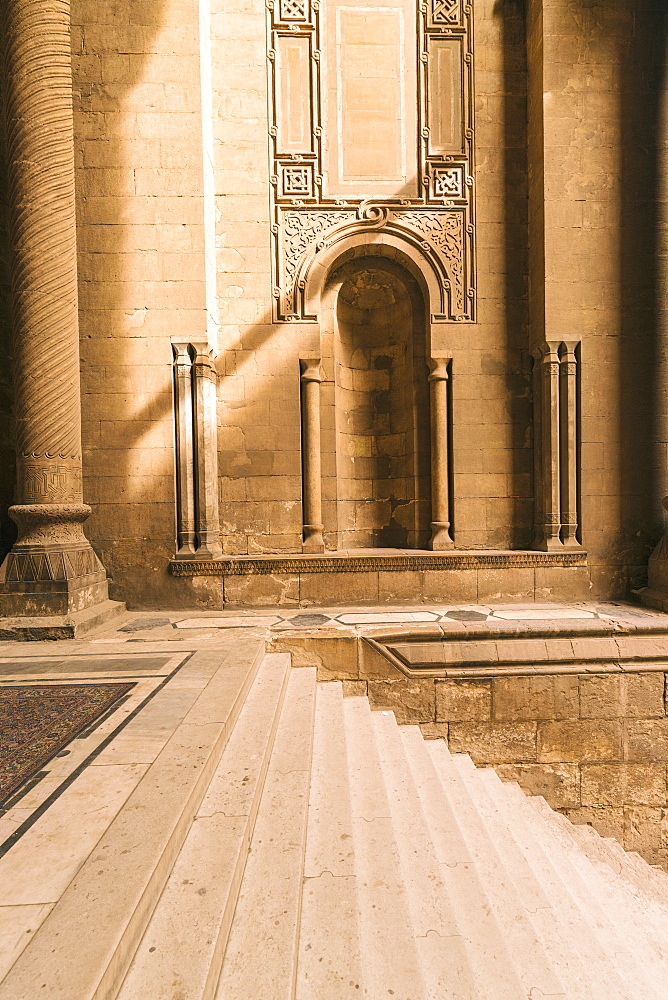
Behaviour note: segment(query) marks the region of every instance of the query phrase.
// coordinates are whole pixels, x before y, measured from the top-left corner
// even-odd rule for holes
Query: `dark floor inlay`
[[[121,632],[132,632],[152,629],[171,625],[171,621],[169,618],[161,617],[160,618],[142,619],[137,619],[130,622],[118,629]]]
[[[26,685],[0,688],[0,803],[9,796],[69,742],[133,687],[133,683],[103,684]]]
[[[488,615],[480,612],[463,610],[457,610],[446,613],[445,617],[463,622],[470,621],[487,621]]]
[[[293,624],[308,627],[318,625],[331,620],[330,616],[319,613],[315,613],[311,614],[299,614],[291,618],[290,621]]]

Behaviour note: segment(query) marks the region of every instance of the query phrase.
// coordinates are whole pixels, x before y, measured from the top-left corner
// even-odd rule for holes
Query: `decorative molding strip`
[[[329,555],[293,554],[282,556],[238,556],[207,561],[178,559],[170,561],[170,570],[174,576],[226,576],[319,573],[432,571],[495,568],[505,569],[543,567],[583,567],[587,565],[586,551],[543,552],[534,551],[480,552],[456,551],[411,554],[363,555],[333,554]]]

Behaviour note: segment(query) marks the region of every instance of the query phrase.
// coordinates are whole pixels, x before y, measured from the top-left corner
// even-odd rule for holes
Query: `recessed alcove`
[[[380,257],[367,256],[347,262],[333,272],[327,286],[326,370],[330,379],[329,440],[334,452],[330,457],[329,501],[325,510],[325,537],[329,549],[384,548],[427,548],[430,532],[430,458],[429,391],[423,294],[410,274],[394,262]]]

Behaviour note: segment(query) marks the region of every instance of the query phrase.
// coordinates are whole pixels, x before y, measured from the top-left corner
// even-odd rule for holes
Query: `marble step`
[[[383,779],[386,788],[391,819],[396,841],[402,877],[406,890],[410,920],[424,982],[426,996],[433,1000],[455,1000],[476,995],[475,977],[472,970],[472,955],[457,916],[457,902],[448,891],[434,843],[425,834],[427,823],[409,765],[394,713],[385,711],[372,713],[372,722]]]
[[[216,651],[199,653],[192,659],[192,672],[202,670],[198,664],[216,660],[204,672],[210,677],[175,730],[44,921],[0,984],[0,1000],[32,1000],[39,996],[53,1000],[106,1000],[116,995],[181,848],[237,720],[264,655],[265,643],[258,640],[239,641],[232,654],[222,656]],[[190,663],[181,673],[181,685],[191,667]]]
[[[191,825],[186,838],[118,996],[119,1000],[139,1000],[178,996],[180,1000],[209,1000],[214,996],[240,888],[253,831],[273,750],[289,679],[294,677],[287,654],[270,654],[265,656],[222,756]]]
[[[344,724],[342,682],[317,684],[311,779],[310,787],[296,989],[296,1000],[353,1000],[362,996],[360,926],[347,752]]]
[[[220,1000],[293,1000],[296,973],[309,794],[316,681],[314,667],[291,671],[284,707],[280,717],[233,921],[224,956],[222,971],[215,996]],[[261,955],[261,961],[248,963],[250,953]]]
[[[427,749],[434,762],[446,795],[454,812],[461,817],[472,858],[486,886],[488,897],[503,927],[506,945],[510,952],[523,957],[518,971],[526,995],[530,995],[532,988],[546,996],[568,997],[568,989],[557,970],[553,959],[546,947],[531,911],[537,889],[521,857],[515,852],[506,852],[478,806],[478,794],[473,793],[463,779],[444,741],[429,741]]]
[[[603,1000],[627,997],[625,983],[611,963],[605,926],[590,912],[586,888],[580,879],[573,877],[570,866],[556,863],[549,829],[532,825],[527,798],[516,783],[503,783],[492,767],[478,770],[479,779],[486,787],[489,795],[496,801],[500,811],[505,813],[515,841],[541,882],[562,927],[566,940],[566,946],[572,951],[575,961],[579,960],[588,972],[589,982],[587,1000]]]
[[[613,970],[620,983],[621,995],[629,1000],[635,1000],[639,997],[665,998],[665,988],[660,985],[668,973],[668,968],[657,953],[654,943],[650,943],[644,931],[645,917],[633,911],[622,883],[603,879],[580,848],[569,829],[562,829],[561,816],[553,822],[555,815],[543,816],[519,788],[510,783],[502,786],[508,808],[523,815],[536,841],[543,843],[556,872],[566,881],[587,922],[595,930],[596,938],[605,956],[600,969],[601,976]]]
[[[352,830],[354,845],[362,963],[362,995],[370,1000],[391,995],[405,1000],[428,1000],[409,907],[408,891],[402,870],[400,852],[375,738],[371,711],[366,697],[345,698],[343,711],[350,791]]]
[[[668,913],[668,874],[662,870],[653,869],[637,852],[625,851],[618,842],[612,838],[603,838],[592,827],[585,824],[573,824],[565,817],[553,811],[542,797],[530,797],[530,801],[538,811],[544,815],[547,822],[554,822],[559,824],[563,830],[568,831],[584,853],[593,861],[605,863],[621,878],[640,891],[650,896]]]
[[[575,1000],[607,1000],[611,997],[623,997],[622,984],[606,972],[592,978],[592,969],[597,957],[596,941],[591,941],[591,929],[586,918],[580,913],[552,868],[549,857],[539,844],[531,843],[525,826],[517,820],[517,811],[510,809],[503,797],[496,794],[500,780],[492,768],[478,770],[467,755],[455,754],[450,759],[467,785],[478,810],[492,836],[505,866],[510,871],[523,905],[532,915],[532,921],[543,945],[567,990],[567,995]],[[599,962],[607,963],[607,954],[600,950]]]
[[[469,957],[474,989],[470,995],[473,1000],[518,1000],[526,995],[522,982],[519,956],[512,953],[508,945],[503,921],[493,906],[488,885],[476,865],[470,846],[467,818],[464,810],[457,810],[445,792],[437,768],[418,727],[399,727],[399,735],[425,820],[423,837],[432,843],[439,865],[444,888],[444,896],[456,910],[457,920]]]

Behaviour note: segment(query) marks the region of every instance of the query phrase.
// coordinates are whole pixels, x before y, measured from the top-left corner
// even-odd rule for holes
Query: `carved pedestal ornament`
[[[9,163],[11,237],[13,250],[14,404],[17,463],[16,504],[8,511],[18,527],[18,540],[0,568],[0,614],[11,616],[68,615],[108,599],[106,573],[81,528],[90,512],[82,497],[81,421],[75,223],[74,163],[69,0],[5,0],[1,7],[0,26],[5,61],[7,142]]]

